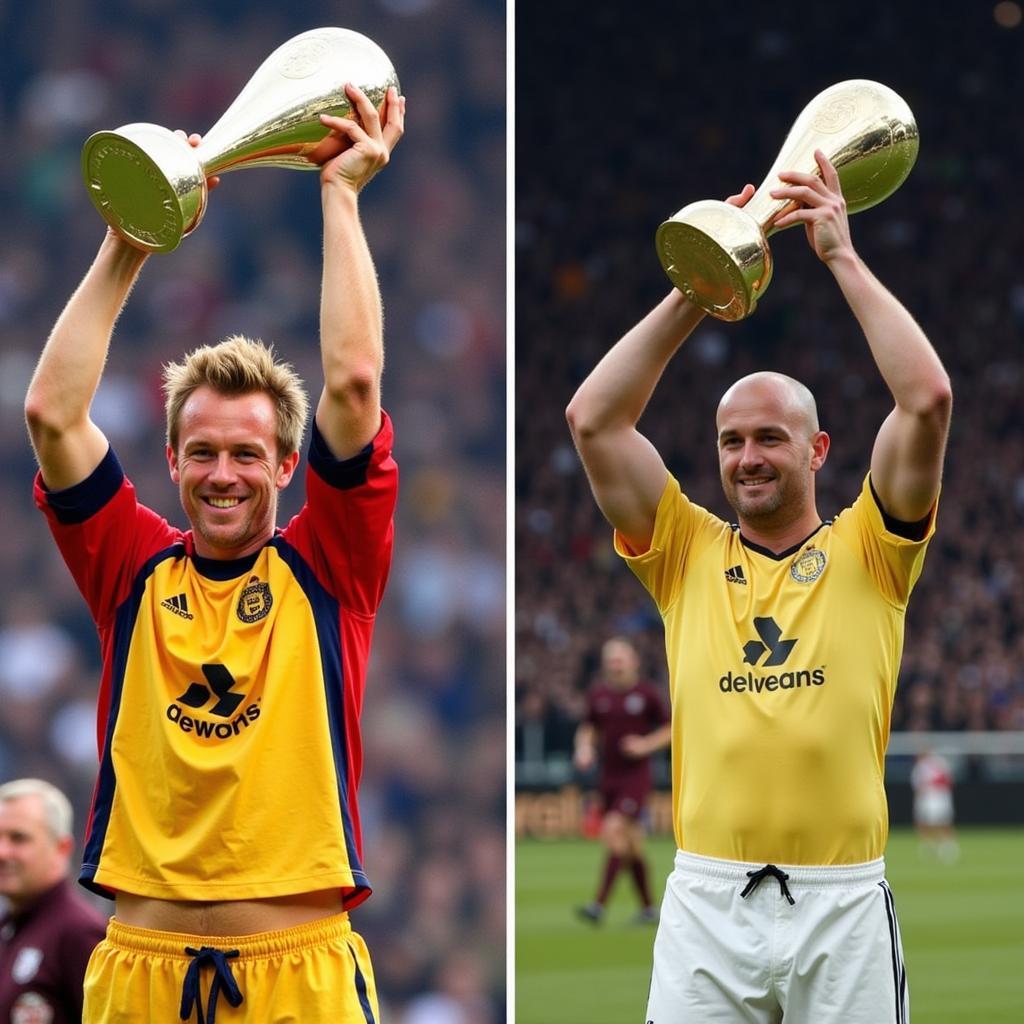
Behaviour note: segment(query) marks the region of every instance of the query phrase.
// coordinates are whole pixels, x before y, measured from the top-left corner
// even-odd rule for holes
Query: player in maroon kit
[[[67,880],[74,846],[71,806],[63,793],[44,781],[26,778],[0,786],[0,893],[9,903],[9,911],[0,921],[0,1020],[5,1024],[77,1024],[81,1021],[84,973],[90,954],[105,932],[107,920],[76,893]]]
[[[596,924],[602,920],[607,900],[620,869],[628,866],[641,901],[638,922],[655,922],[658,916],[652,902],[640,818],[652,785],[649,755],[670,745],[670,721],[662,698],[652,685],[639,680],[639,655],[630,641],[621,637],[610,638],[602,648],[602,678],[589,692],[587,714],[576,731],[574,764],[582,773],[591,769],[597,759],[600,763],[600,792],[602,807],[601,835],[607,854],[595,900],[577,910],[581,918]]]

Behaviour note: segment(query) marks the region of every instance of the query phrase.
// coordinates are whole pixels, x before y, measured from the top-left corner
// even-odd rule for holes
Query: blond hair
[[[166,398],[167,442],[173,449],[177,449],[181,411],[188,398],[200,387],[207,386],[219,394],[233,396],[262,392],[269,395],[276,409],[278,454],[282,458],[298,450],[301,444],[308,411],[308,399],[301,380],[290,364],[277,361],[273,347],[241,335],[233,335],[215,345],[201,346],[187,355],[182,362],[165,364],[163,371],[163,385]]]

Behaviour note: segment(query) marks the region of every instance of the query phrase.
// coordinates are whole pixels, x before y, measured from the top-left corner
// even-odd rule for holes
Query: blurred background
[[[797,5],[591,4],[570,0],[557,5],[516,5],[516,190],[515,655],[518,1019],[524,1024],[554,1019],[535,1009],[560,988],[601,993],[590,1017],[579,1003],[558,1020],[617,1021],[607,986],[580,980],[601,955],[589,945],[557,981],[543,968],[543,933],[560,949],[583,948],[582,926],[570,926],[571,899],[588,900],[592,871],[552,841],[579,835],[582,799],[593,780],[573,777],[571,743],[605,638],[624,633],[640,647],[647,677],[666,685],[661,620],[643,588],[613,554],[610,530],[595,505],[565,424],[564,409],[579,383],[615,341],[661,299],[670,286],[658,263],[653,237],[659,223],[692,200],[724,197],[764,178],[798,113],[820,90],[846,78],[875,78],[900,92],[918,117],[920,157],[906,182],[886,203],[851,218],[853,241],[868,264],[922,323],[953,378],[955,406],[936,536],[910,606],[887,775],[892,821],[910,821],[912,752],[919,744],[941,748],[954,771],[959,822],[1024,825],[1024,545],[1020,544],[1024,491],[1024,282],[1019,174],[1024,154],[1018,98],[1024,93],[1024,28],[1020,3]],[[713,414],[727,385],[757,368],[786,372],[810,385],[833,446],[817,484],[819,512],[829,518],[856,498],[867,468],[873,438],[892,401],[832,277],[797,230],[773,236],[774,279],[752,318],[733,325],[707,319],[670,364],[640,425],[692,499],[731,521],[718,476]],[[961,970],[949,972],[952,952],[990,964],[1024,956],[1024,941],[1005,913],[1024,913],[1024,890],[1012,880],[990,908],[1002,925],[993,925],[976,893],[972,920],[940,921],[950,888],[972,892],[966,872],[981,870],[966,848],[959,865],[922,886],[924,922],[938,938],[933,960],[920,942],[907,946],[908,963],[935,969],[927,1020],[1008,1019],[1007,984],[1024,996],[1016,971],[972,1005]],[[633,1019],[639,1019],[649,974],[650,940],[640,951]],[[617,932],[615,953],[601,969],[619,970],[630,957],[626,938]],[[1009,830],[1009,857],[1024,857],[1024,832]],[[559,863],[566,864],[567,895],[553,881]],[[655,801],[654,833],[670,824]]]
[[[359,0],[258,5],[233,0],[43,0],[34,4],[0,2],[0,186],[5,212],[0,258],[0,564],[7,597],[0,607],[0,779],[39,775],[65,789],[74,804],[81,838],[96,770],[94,704],[100,665],[91,620],[30,498],[34,464],[20,410],[27,382],[50,327],[94,256],[105,227],[88,200],[78,167],[81,147],[89,133],[140,120],[203,133],[213,124],[272,50],[300,31],[336,24],[368,34],[389,53],[408,99],[407,133],[391,164],[362,195],[362,217],[380,278],[386,317],[385,405],[395,420],[402,481],[394,565],[376,630],[364,718],[366,765],[361,800],[367,869],[376,893],[354,918],[371,949],[385,1018],[403,1024],[493,1024],[504,1019],[505,931],[505,5],[499,0]],[[317,350],[321,222],[317,176],[274,169],[251,169],[225,177],[200,228],[173,253],[150,259],[119,323],[95,413],[145,501],[177,524],[184,521],[164,463],[160,366],[189,349],[237,331],[272,341],[312,385],[320,379]],[[284,493],[280,522],[296,512],[301,486]]]

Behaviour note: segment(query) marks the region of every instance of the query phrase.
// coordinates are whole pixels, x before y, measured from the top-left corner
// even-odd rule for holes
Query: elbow
[[[380,381],[380,367],[367,365],[367,366],[351,369],[328,378],[325,383],[325,390],[334,403],[353,408],[361,408],[373,401],[379,401]]]
[[[24,405],[24,413],[30,436],[34,441],[49,435],[60,435],[61,427],[54,417],[53,403],[47,401],[35,388],[30,390],[26,397]]]
[[[594,436],[597,431],[597,425],[593,416],[587,405],[585,397],[580,398],[582,393],[578,390],[566,408],[565,413],[566,419],[572,436],[578,445],[580,441]]]
[[[922,412],[927,417],[944,426],[948,425],[951,417],[953,399],[950,379],[946,373],[942,372],[932,384],[927,395]]]

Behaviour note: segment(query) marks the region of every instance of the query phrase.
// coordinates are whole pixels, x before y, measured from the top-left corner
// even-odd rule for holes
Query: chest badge
[[[43,961],[43,953],[41,949],[34,947],[24,947],[18,952],[11,970],[12,977],[15,982],[22,985],[27,983],[35,977]]]
[[[814,548],[810,548],[796,555],[790,567],[790,575],[797,583],[812,583],[820,577],[825,568],[827,559],[824,551]]]
[[[236,611],[239,619],[245,623],[255,623],[265,618],[269,613],[273,603],[273,599],[268,582],[260,581],[257,576],[252,576],[240,595]]]

